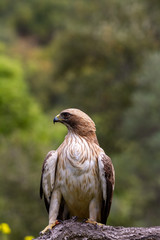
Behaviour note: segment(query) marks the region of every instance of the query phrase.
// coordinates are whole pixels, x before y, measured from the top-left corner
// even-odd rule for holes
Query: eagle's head
[[[94,123],[92,119],[85,113],[82,111],[78,109],[72,108],[68,109],[66,109],[64,110],[54,118],[53,122],[60,122],[64,124],[68,129],[68,130],[73,132],[81,136],[87,137],[92,136],[96,137],[95,131],[96,133],[96,128]]]

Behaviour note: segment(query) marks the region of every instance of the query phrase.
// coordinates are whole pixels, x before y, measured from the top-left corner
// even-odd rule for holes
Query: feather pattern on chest
[[[65,140],[58,150],[58,152],[59,164],[63,164],[62,165],[63,170],[69,170],[73,173],[72,174],[77,176],[87,172],[96,167],[97,161],[97,150],[94,143],[94,145],[91,145],[93,144],[87,142],[86,139],[73,133],[68,133],[68,134],[65,139]]]
[[[84,138],[77,135],[73,133],[69,133],[66,137],[65,140],[58,150],[58,156],[57,177],[56,181],[57,187],[60,187],[64,198],[67,203],[68,207],[72,210],[81,207],[82,204],[88,208],[89,203],[94,196],[94,193],[100,191],[100,183],[98,175],[99,174],[98,170],[98,166],[97,151],[99,147],[98,145],[89,143]],[[83,207],[84,213],[87,209]],[[67,196],[71,196],[68,200]]]

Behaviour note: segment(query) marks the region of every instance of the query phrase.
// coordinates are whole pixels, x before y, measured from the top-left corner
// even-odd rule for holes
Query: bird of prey
[[[42,199],[43,194],[46,207],[49,213],[49,225],[41,233],[45,233],[48,229],[52,229],[52,227],[59,223],[57,219],[64,220],[71,218],[73,216],[77,216],[79,220],[85,219],[87,218],[89,222],[99,222],[105,225],[110,211],[115,180],[114,168],[110,159],[99,145],[96,135],[96,129],[93,120],[85,113],[78,109],[70,108],[63,111],[55,117],[53,121],[62,123],[68,128],[68,132],[63,142],[57,150],[48,152],[43,164],[42,171],[40,189],[40,195]]]

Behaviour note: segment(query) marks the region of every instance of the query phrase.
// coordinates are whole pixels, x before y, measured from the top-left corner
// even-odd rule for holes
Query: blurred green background
[[[26,0],[0,0],[0,7],[0,222],[8,222],[12,232],[8,239],[21,240],[27,235],[36,236],[48,224],[48,217],[43,202],[39,197],[39,184],[43,159],[48,151],[56,148],[62,142],[67,131],[65,127],[59,124],[53,126],[52,121],[54,116],[64,109],[70,107],[76,107],[88,113],[96,123],[98,137],[100,144],[113,161],[116,173],[116,185],[111,212],[108,223],[112,225],[137,226],[151,226],[160,224],[160,100],[160,0],[140,0],[103,0],[99,1],[91,0]]]

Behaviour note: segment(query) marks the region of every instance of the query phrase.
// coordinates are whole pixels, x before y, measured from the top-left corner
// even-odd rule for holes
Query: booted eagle
[[[105,225],[109,214],[111,205],[115,179],[114,169],[110,158],[105,153],[103,149],[99,145],[96,135],[96,131],[95,124],[89,116],[80,110],[72,108],[64,110],[53,119],[54,123],[57,122],[63,123],[68,129],[68,133],[62,143],[57,150],[49,152],[45,158],[42,170],[40,192],[41,199],[44,194],[45,205],[49,213],[49,225],[41,232],[43,233],[50,229],[58,223],[57,219],[64,220],[71,218],[73,216],[77,216],[80,220],[88,218],[92,222],[99,222]]]

